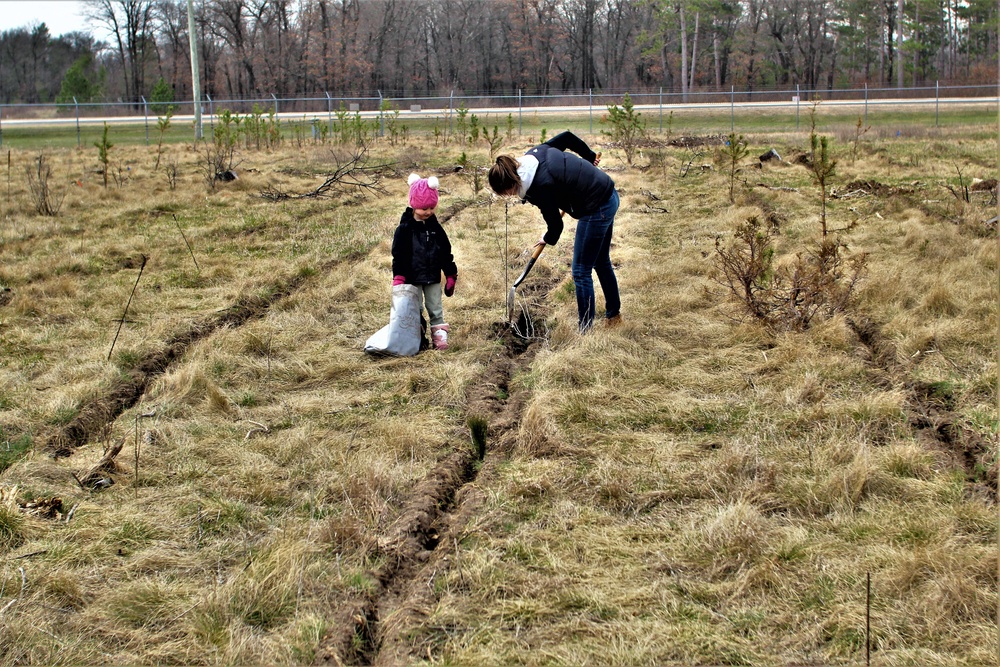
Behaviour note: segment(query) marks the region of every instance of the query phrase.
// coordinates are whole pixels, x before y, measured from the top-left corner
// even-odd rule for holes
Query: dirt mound
[[[913,192],[913,188],[885,185],[873,179],[867,180],[857,180],[850,182],[842,189],[847,192],[862,192],[873,195],[886,197],[898,194],[908,194]]]
[[[726,141],[722,135],[710,135],[705,137],[695,136],[682,136],[669,139],[665,144],[673,147],[690,148],[695,147],[721,145]]]

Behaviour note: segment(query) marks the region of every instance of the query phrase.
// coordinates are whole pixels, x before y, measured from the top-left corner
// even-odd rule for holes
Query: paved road
[[[939,98],[856,100],[822,100],[820,108],[858,108],[877,107],[882,109],[896,107],[901,110],[967,108],[979,106],[995,107],[999,101],[997,97],[978,97],[974,98]],[[728,103],[637,104],[634,108],[642,113],[694,110],[722,113],[769,111],[780,109],[798,109],[806,113],[812,106],[811,102],[790,99],[786,101],[754,102],[734,100]],[[158,118],[153,114],[146,116],[140,114],[131,116],[68,117],[38,118],[0,118],[0,129],[14,127],[45,127],[58,126],[147,123],[154,126]],[[607,108],[603,105],[587,106],[489,107],[469,109],[470,113],[480,116],[498,116],[530,114],[561,115],[565,116],[599,114]],[[276,115],[283,121],[311,121],[315,119],[325,122],[337,116],[326,111],[309,112],[283,112]],[[446,117],[455,110],[439,109],[400,110],[399,119],[430,119]],[[194,122],[193,114],[172,116],[172,122]],[[362,118],[377,118],[379,111],[356,111]],[[202,118],[203,126],[211,122],[207,107]]]

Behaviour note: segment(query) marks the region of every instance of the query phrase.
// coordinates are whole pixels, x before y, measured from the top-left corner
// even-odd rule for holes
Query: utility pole
[[[201,107],[201,99],[198,48],[198,42],[195,28],[193,0],[187,0],[189,38],[191,61],[193,101],[194,111],[194,121],[195,141],[201,140],[203,136],[202,128]]]

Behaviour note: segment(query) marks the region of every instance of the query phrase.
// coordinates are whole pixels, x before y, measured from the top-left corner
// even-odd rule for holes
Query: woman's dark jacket
[[[448,276],[457,276],[457,267],[454,261],[451,245],[446,233],[434,214],[421,223],[413,217],[413,209],[408,207],[403,213],[399,224],[395,231],[392,246],[392,271],[394,276],[404,276],[407,284],[423,285],[441,282],[441,272]]]
[[[597,155],[584,142],[568,130],[525,152],[538,159],[539,164],[524,199],[539,208],[547,225],[547,230],[543,238],[546,244],[555,245],[563,229],[561,210],[577,219],[596,211],[609,200],[614,190],[612,178],[592,164]],[[565,153],[566,148],[576,153],[581,157]]]

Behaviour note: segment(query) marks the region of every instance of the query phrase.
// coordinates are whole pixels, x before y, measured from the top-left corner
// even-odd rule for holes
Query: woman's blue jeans
[[[596,308],[593,278],[592,274],[596,272],[605,299],[606,317],[610,318],[619,314],[621,306],[617,279],[610,258],[610,249],[614,220],[619,204],[619,196],[616,189],[605,204],[595,212],[580,218],[577,223],[572,265],[572,276],[574,281],[578,308],[580,332],[584,332],[592,327]]]

